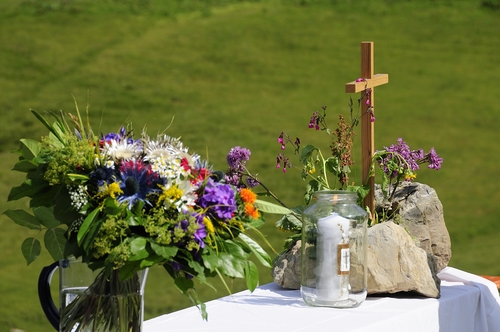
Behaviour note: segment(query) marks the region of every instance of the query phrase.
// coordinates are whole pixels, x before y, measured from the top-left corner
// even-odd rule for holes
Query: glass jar
[[[346,191],[318,191],[314,195],[315,202],[303,212],[302,240],[301,253],[301,294],[305,302],[309,305],[342,308],[356,307],[367,298],[367,267],[366,263],[367,251],[367,229],[368,213],[356,204],[357,193]]]

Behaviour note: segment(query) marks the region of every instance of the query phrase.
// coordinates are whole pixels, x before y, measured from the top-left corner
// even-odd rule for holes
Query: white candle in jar
[[[349,220],[340,216],[336,213],[330,214],[330,216],[318,219],[317,226],[316,259],[316,266],[314,271],[316,276],[316,293],[318,301],[336,301],[348,299],[349,287]]]

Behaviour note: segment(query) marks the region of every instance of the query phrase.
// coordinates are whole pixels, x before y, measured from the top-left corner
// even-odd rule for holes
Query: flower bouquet
[[[131,126],[122,128],[117,132],[96,136],[92,130],[88,118],[84,121],[77,108],[77,115],[52,113],[53,123],[36,111],[32,111],[50,132],[39,141],[21,138],[20,157],[13,170],[27,173],[25,181],[10,191],[8,201],[29,197],[32,214],[22,210],[8,210],[4,213],[18,224],[44,234],[45,247],[55,261],[72,256],[79,258],[93,270],[102,270],[93,284],[66,308],[69,313],[61,312],[61,329],[69,331],[75,326],[105,326],[106,331],[140,331],[137,321],[138,304],[132,299],[126,303],[102,303],[90,314],[87,309],[96,296],[137,288],[136,273],[156,265],[163,266],[173,279],[177,288],[199,307],[203,318],[207,319],[205,305],[198,299],[194,286],[194,279],[209,285],[207,278],[215,276],[245,279],[249,289],[254,290],[258,284],[258,270],[251,258],[252,254],[265,267],[271,267],[270,257],[246,231],[253,230],[260,236],[258,229],[263,223],[263,212],[284,212],[275,205],[259,200],[251,188],[260,182],[245,169],[251,151],[236,146],[228,154],[228,172],[214,171],[207,161],[190,152],[179,139],[163,135],[150,138],[144,130],[138,139],[134,138]],[[40,240],[29,236],[22,244],[22,252],[28,264],[35,260],[41,252]],[[124,329],[121,319],[113,316],[125,304],[133,314]]]

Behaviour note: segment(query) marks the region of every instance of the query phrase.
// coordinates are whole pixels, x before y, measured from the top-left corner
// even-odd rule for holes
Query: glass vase
[[[314,194],[314,203],[303,212],[302,242],[301,251],[301,294],[305,302],[309,305],[342,308],[356,307],[367,298],[367,267],[366,263],[367,251],[367,229],[368,213],[356,204],[357,193],[346,191],[319,191]]]
[[[59,265],[60,289],[60,332],[68,332],[72,331],[87,332],[141,332],[144,314],[144,288],[148,270],[142,270],[134,273],[132,277],[125,280],[119,280],[119,270],[112,271],[108,276],[103,270],[93,271],[84,263],[75,259],[67,259],[61,261]]]

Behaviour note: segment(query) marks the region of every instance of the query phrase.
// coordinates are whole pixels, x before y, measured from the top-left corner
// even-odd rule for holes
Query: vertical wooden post
[[[362,166],[362,184],[369,184],[370,192],[366,197],[364,201],[365,205],[373,215],[375,206],[374,197],[374,176],[369,176],[371,163],[374,151],[374,122],[372,122],[370,111],[373,112],[375,91],[372,87],[369,97],[367,94],[366,98],[369,102],[362,101],[361,106],[362,117],[361,118],[361,128]],[[373,79],[374,73],[374,48],[373,42],[361,42],[361,78],[368,80]],[[366,90],[360,93],[366,93]]]
[[[369,185],[370,191],[364,201],[365,205],[373,215],[375,207],[374,192],[374,177],[370,176],[370,168],[372,159],[374,152],[374,122],[372,122],[372,116],[375,111],[375,96],[374,87],[388,83],[388,74],[380,74],[374,75],[374,42],[361,42],[361,77],[355,81],[346,84],[345,93],[356,93],[361,92],[361,123],[362,157],[362,183]]]

